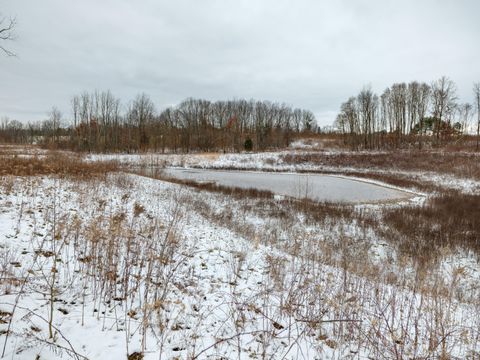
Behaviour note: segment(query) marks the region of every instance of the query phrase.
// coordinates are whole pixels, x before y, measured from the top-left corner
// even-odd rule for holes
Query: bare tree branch
[[[7,56],[16,56],[16,54],[4,46],[3,43],[7,41],[12,41],[16,39],[15,33],[14,31],[17,23],[16,22],[16,18],[9,18],[8,20],[4,17],[0,19],[0,50],[4,52]]]

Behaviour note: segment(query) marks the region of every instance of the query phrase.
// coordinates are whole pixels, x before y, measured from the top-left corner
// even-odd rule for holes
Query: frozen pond
[[[299,198],[307,197],[313,200],[333,202],[364,203],[378,202],[411,198],[414,195],[410,193],[362,181],[329,175],[317,174],[282,173],[243,171],[231,171],[192,169],[166,168],[163,173],[168,176],[185,180],[192,180],[200,182],[214,182],[220,185],[232,187],[251,188],[262,190],[267,190],[279,195],[284,195]]]

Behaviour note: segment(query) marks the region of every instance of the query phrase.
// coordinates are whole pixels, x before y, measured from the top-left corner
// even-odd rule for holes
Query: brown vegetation
[[[435,151],[390,151],[386,152],[350,152],[328,153],[317,152],[299,153],[293,153],[282,155],[281,160],[287,164],[309,164],[328,167],[343,168],[350,168],[361,169],[366,171],[371,170],[400,171],[409,172],[413,171],[422,172],[432,172],[451,175],[464,178],[480,179],[480,157],[474,153],[457,152]]]
[[[409,205],[385,210],[383,216],[386,228],[384,236],[397,245],[401,252],[421,261],[429,260],[438,255],[439,250],[447,247],[471,251],[480,256],[480,195],[468,195],[457,192],[449,191],[430,199],[422,206]]]
[[[157,198],[155,191],[147,193],[156,201],[163,197],[170,200],[168,216],[163,215],[132,189],[134,177],[124,174],[109,177],[104,187],[119,186],[114,192],[101,192],[89,186],[70,186],[81,168],[87,174],[104,174],[106,169],[115,170],[115,164],[89,164],[67,153],[35,158],[31,174],[74,175],[67,180],[61,180],[44,195],[45,205],[52,211],[43,211],[40,217],[53,226],[34,254],[46,263],[44,274],[54,294],[61,298],[63,290],[55,282],[70,284],[73,278],[81,289],[74,301],[92,306],[82,306],[81,325],[90,314],[106,325],[112,316],[117,331],[123,331],[129,340],[133,331],[129,324],[137,324],[141,340],[141,349],[125,349],[132,358],[138,358],[153,345],[146,342],[150,332],[159,332],[158,349],[180,352],[188,348],[169,343],[179,330],[188,342],[190,358],[198,357],[212,347],[227,344],[234,349],[237,340],[255,333],[262,334],[254,344],[265,351],[281,337],[288,345],[307,340],[318,348],[319,357],[325,349],[342,348],[343,344],[352,344],[351,349],[368,353],[373,358],[431,358],[447,358],[458,337],[459,320],[454,318],[457,302],[457,283],[461,269],[451,281],[435,278],[437,260],[448,250],[463,249],[479,253],[479,195],[464,195],[440,189],[422,205],[378,205],[374,207],[317,203],[304,199],[279,198],[268,192],[219,186],[213,183],[199,183],[164,178],[160,170],[152,176],[209,192],[191,191],[172,186]],[[221,324],[215,321],[215,330],[225,333],[211,344],[192,346],[201,335],[195,327],[186,328],[178,320],[178,313],[188,311],[198,314],[198,323],[206,322],[209,314],[202,310],[202,298],[192,286],[200,279],[185,274],[201,274],[209,255],[216,263],[227,262],[231,269],[228,279],[215,279],[222,292],[227,291],[231,312]],[[249,240],[253,246],[230,253],[231,257],[217,258],[225,249],[205,249],[188,246],[181,231],[183,217],[191,212],[218,226],[239,234],[238,241]],[[254,274],[255,265],[247,255],[261,244],[267,248],[266,265],[256,286],[243,290],[244,281]],[[79,214],[70,213],[58,195],[73,191],[80,192]],[[461,330],[470,340],[460,347],[464,353],[478,344],[478,329],[470,323]],[[395,253],[376,263],[371,251],[377,241]],[[169,300],[169,296],[198,299],[190,309]],[[13,166],[15,174],[29,174],[23,167],[25,158],[16,157],[22,165]],[[248,218],[260,218],[266,222],[252,225]],[[198,256],[191,271],[184,264]],[[471,298],[478,290],[464,291]],[[54,296],[46,301],[54,307]],[[238,345],[238,353],[247,352]],[[464,315],[478,314],[469,310]],[[281,355],[288,355],[289,347]]]
[[[159,173],[155,178],[203,190],[225,194],[240,200],[245,198],[256,199],[258,208],[274,216],[293,223],[296,216],[301,213],[306,223],[328,226],[325,230],[332,230],[332,224],[354,224],[365,231],[374,231],[381,238],[398,250],[400,254],[407,256],[417,264],[424,265],[436,261],[440,251],[444,249],[472,251],[480,257],[480,206],[480,196],[445,190],[442,186],[386,174],[356,173],[356,175],[386,182],[393,185],[424,190],[437,195],[432,195],[421,205],[416,204],[397,206],[381,206],[374,212],[355,209],[352,205],[318,202],[307,199],[293,199],[275,200],[272,192],[223,186],[213,182],[201,183],[190,180],[181,180],[163,176]],[[227,220],[222,218],[221,223]]]
[[[19,176],[51,175],[62,176],[68,176],[82,179],[87,178],[105,176],[108,172],[118,171],[118,165],[114,162],[87,162],[83,160],[81,156],[70,154],[64,154],[57,152],[51,152],[46,155],[20,156],[0,155],[0,176],[10,175]]]

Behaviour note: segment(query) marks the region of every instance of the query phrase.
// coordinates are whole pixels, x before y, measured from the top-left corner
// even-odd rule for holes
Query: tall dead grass
[[[329,167],[365,169],[376,170],[419,171],[427,171],[467,178],[476,179],[480,179],[480,157],[474,153],[447,151],[387,151],[383,152],[361,152],[357,153],[351,152],[327,153],[317,152],[283,154],[280,159],[286,164],[311,164]]]
[[[445,192],[430,199],[422,206],[410,205],[383,210],[383,217],[387,230],[383,232],[383,236],[398,246],[400,252],[416,259],[422,263],[430,261],[436,257],[440,249],[447,247],[455,249],[464,249],[480,256],[480,195],[472,195],[464,194],[454,191]]]
[[[71,177],[84,179],[87,178],[94,178],[104,176],[108,173],[116,171],[120,168],[116,162],[85,162],[81,156],[73,154],[66,154],[58,152],[51,152],[46,155],[22,156],[16,156],[0,155],[0,176],[8,176],[6,175],[21,176],[56,175],[62,177]]]

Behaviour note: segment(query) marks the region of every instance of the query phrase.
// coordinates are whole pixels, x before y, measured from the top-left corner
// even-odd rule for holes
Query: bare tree
[[[407,85],[404,83],[397,83],[392,85],[391,90],[391,101],[392,111],[393,115],[394,127],[397,137],[397,146],[400,146],[401,141],[402,137],[406,132],[407,112]]]
[[[480,149],[480,82],[476,82],[478,83],[475,83],[473,88],[474,90],[475,101],[477,110],[477,137],[476,150],[479,151]]]
[[[84,92],[73,97],[71,101],[71,109],[72,123],[60,125],[61,115],[55,108],[49,114],[49,118],[43,122],[40,129],[32,128],[32,132],[57,145],[84,151],[159,151],[203,151],[222,150],[243,151],[247,140],[252,141],[253,148],[261,150],[288,146],[294,137],[302,133],[306,134],[318,131],[314,114],[310,111],[302,109],[292,109],[289,105],[272,102],[240,99],[212,102],[208,100],[188,98],[178,105],[164,110],[157,115],[153,101],[145,94],[139,94],[124,111],[119,99],[108,91]],[[344,129],[355,127],[355,134],[361,134],[357,124],[352,124],[356,119],[356,115],[349,113]],[[369,136],[377,128],[373,121],[369,128]],[[1,136],[7,136],[6,132],[0,127]],[[373,117],[367,119],[374,121]]]
[[[73,114],[74,128],[76,128],[78,123],[80,106],[80,97],[78,96],[74,96],[71,101],[72,111]]]
[[[357,146],[356,140],[356,136],[360,131],[358,121],[358,115],[356,99],[355,97],[350,97],[346,102],[342,104],[341,109],[342,116],[346,124],[346,128],[350,135],[351,146],[352,150],[356,150]]]
[[[147,127],[153,119],[155,111],[155,107],[151,99],[146,94],[142,93],[142,94],[137,95],[136,99],[132,102],[128,111],[127,117],[130,124],[136,128],[137,132],[137,150],[142,150],[148,147],[149,141],[149,135],[147,132]]]
[[[58,145],[59,139],[59,133],[61,126],[62,117],[62,113],[56,107],[52,107],[51,111],[48,114],[49,118],[46,122],[46,126],[49,126],[50,132],[55,144]]]
[[[370,88],[366,88],[361,91],[357,97],[358,114],[362,133],[363,133],[364,137],[364,148],[373,148],[374,144],[374,135],[376,128],[376,114],[378,106],[378,98],[373,92]]]
[[[8,20],[0,15],[0,50],[8,56],[15,56],[15,53],[14,53],[3,46],[3,43],[7,41],[11,41],[15,39],[15,35],[14,31],[16,24],[16,19],[14,18],[9,18]]]
[[[419,148],[422,149],[422,138],[424,134],[424,118],[427,112],[430,100],[431,89],[429,85],[425,83],[422,83],[419,88],[418,101],[418,105],[416,108],[418,116],[417,117],[419,121]]]
[[[450,113],[454,106],[457,98],[456,95],[456,86],[454,82],[450,79],[444,76],[443,76],[432,84],[432,95],[433,115],[435,119],[435,129],[434,129],[437,140],[440,138],[440,134],[442,125],[445,117]]]
[[[420,85],[417,81],[413,81],[408,84],[407,89],[407,112],[408,114],[407,118],[406,133],[410,134],[418,121],[418,110],[417,108],[419,104],[420,92]]]
[[[16,143],[22,143],[26,142],[26,132],[24,127],[22,123],[16,120],[11,120],[7,117],[3,117],[0,121],[0,138],[2,141]]]
[[[468,134],[471,117],[472,105],[469,103],[463,103],[465,104],[460,104],[458,107],[458,114],[459,118],[458,120],[458,124],[460,127],[463,134]]]

